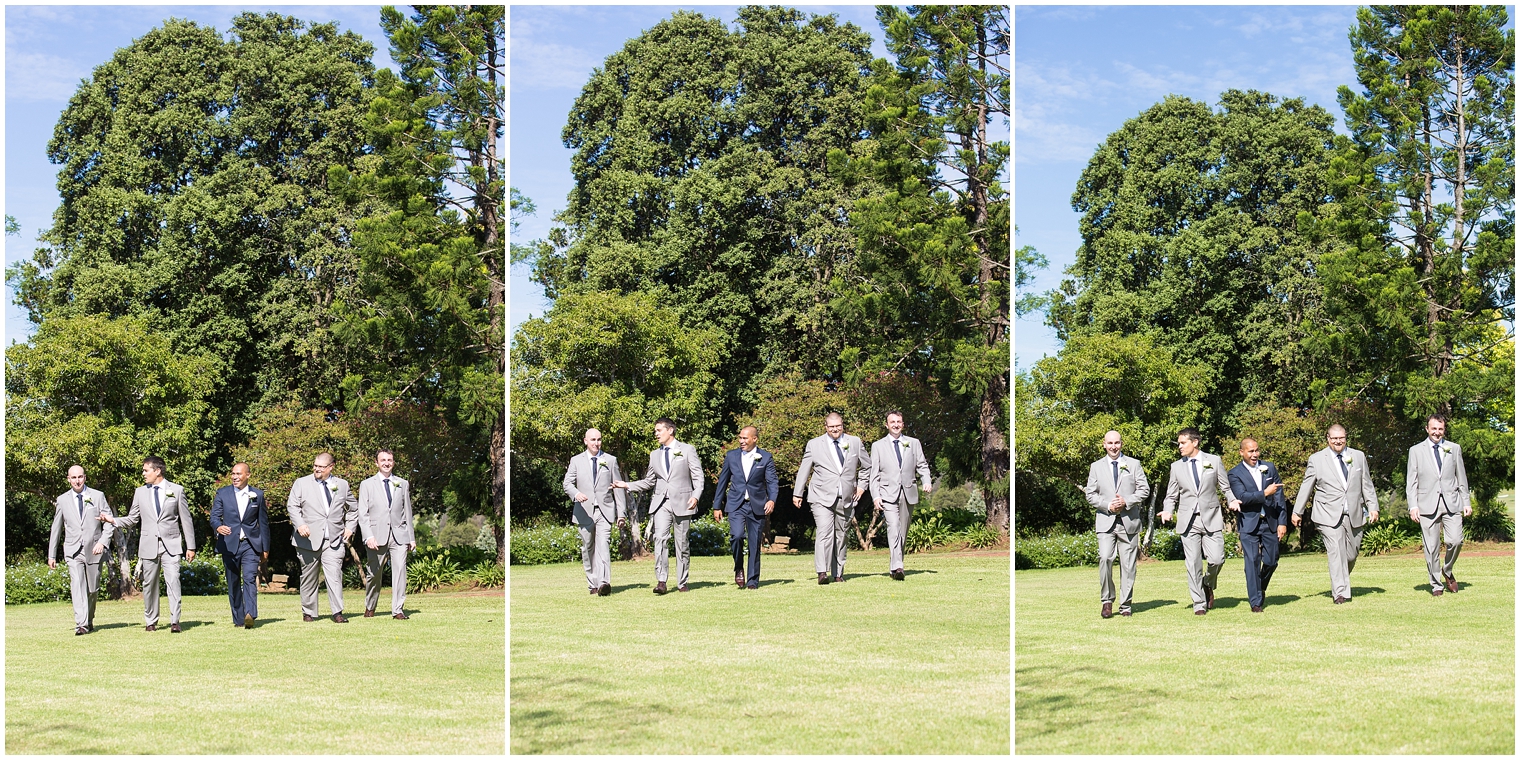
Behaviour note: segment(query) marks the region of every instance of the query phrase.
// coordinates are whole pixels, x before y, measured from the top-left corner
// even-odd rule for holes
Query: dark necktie
[[[671,470],[670,453],[668,446],[662,446],[662,450],[664,455],[665,473],[668,476]]]
[[[332,503],[332,494],[330,490],[326,481],[322,481],[322,485],[324,489],[324,493],[326,498],[327,504],[330,507]]]
[[[1433,445],[1433,450],[1438,470],[1439,471],[1441,467],[1440,447],[1438,443]]]
[[[894,450],[896,454],[898,463],[901,469],[902,463],[902,456],[900,446],[900,439],[894,439]]]
[[[590,460],[592,474],[593,488],[598,477],[597,468],[597,456],[592,456]]]
[[[1336,455],[1338,462],[1343,473],[1343,477],[1349,482],[1349,471],[1342,456],[1342,452],[1337,452]]]
[[[1119,480],[1118,461],[1116,460],[1111,460],[1114,485],[1116,492],[1117,492]]]
[[[1191,467],[1193,477],[1195,481],[1195,489],[1201,489],[1201,482],[1197,466],[1197,462],[1196,458],[1190,458],[1189,460]]]
[[[392,505],[392,495],[389,478],[383,480],[387,497],[387,501],[388,505]]]
[[[84,506],[82,493],[76,493],[76,498],[78,506],[79,514],[80,518],[83,519],[83,512]]]
[[[838,439],[834,439],[833,441],[839,461],[840,465],[843,466],[845,459]]]

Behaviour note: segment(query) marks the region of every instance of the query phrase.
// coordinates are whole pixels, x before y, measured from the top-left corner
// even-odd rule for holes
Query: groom
[[[760,565],[760,548],[763,519],[773,511],[778,492],[778,478],[771,453],[758,448],[758,430],[753,426],[746,426],[739,434],[740,448],[727,452],[719,478],[713,506],[716,518],[721,520],[727,510],[735,569],[735,582],[740,588],[757,589]],[[744,569],[745,542],[747,538],[749,568],[746,576]]]
[[[216,534],[215,551],[223,557],[234,627],[252,629],[257,618],[258,572],[261,561],[267,560],[269,544],[268,514],[264,491],[249,485],[251,471],[246,463],[236,463],[231,470],[232,485],[221,487],[216,493],[210,515],[210,523]]]

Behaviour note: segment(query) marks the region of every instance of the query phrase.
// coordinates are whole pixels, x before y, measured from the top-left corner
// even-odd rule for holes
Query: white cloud
[[[19,52],[12,48],[6,55],[6,95],[8,100],[58,103],[66,103],[76,90],[81,80],[89,76],[90,71],[73,61],[52,54]]]
[[[1104,138],[1104,131],[1073,121],[1072,114],[1091,110],[1090,105],[1106,100],[1116,88],[1116,84],[1088,72],[1076,71],[1066,67],[1043,66],[1015,61],[1014,125],[1015,161],[1022,164],[1084,161]]]
[[[511,87],[514,91],[528,89],[566,89],[579,90],[590,77],[592,70],[602,64],[602,58],[584,49],[545,40],[560,36],[550,28],[568,20],[558,13],[552,16],[540,16],[514,10],[509,39],[511,67]],[[595,23],[595,19],[580,18],[576,23]],[[554,11],[585,11],[567,8]],[[570,15],[585,15],[574,12]]]

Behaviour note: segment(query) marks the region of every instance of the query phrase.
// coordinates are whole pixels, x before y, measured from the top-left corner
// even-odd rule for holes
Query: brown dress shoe
[[[1344,604],[1350,600],[1347,598],[1338,596],[1334,598],[1334,604]]]
[[[659,581],[654,589],[654,593],[658,595],[663,595],[667,593],[667,585],[665,581]]]
[[[891,576],[894,580],[901,581],[905,580],[904,570],[900,569],[892,571]]]
[[[1438,588],[1433,588],[1430,592],[1432,596],[1439,597],[1443,595],[1442,589]]]
[[[172,633],[181,633],[180,625],[177,623],[172,623],[170,629]]]
[[[833,582],[838,583],[843,583],[845,578],[841,575],[842,576],[834,576]]]
[[[366,609],[363,614],[363,617],[367,618],[371,618],[375,616],[375,609],[371,608],[372,609]]]
[[[1103,602],[1100,613],[1100,617],[1104,619],[1109,619],[1113,615],[1111,602]]]
[[[254,627],[254,617],[250,614],[245,614],[243,625],[244,629],[250,629]]]
[[[1259,613],[1263,611],[1263,607],[1256,605],[1251,605],[1251,612],[1255,613]]]
[[[611,591],[610,583],[602,583],[598,590],[598,596],[606,596],[610,595]]]
[[[338,623],[345,623],[349,621],[340,613],[334,613],[332,617],[333,622]]]
[[[1214,609],[1214,593],[1213,589],[1209,587],[1205,587],[1206,601],[1206,609]]]
[[[742,573],[736,573],[734,580],[737,586],[743,588],[745,584],[744,577]]]
[[[1444,578],[1445,587],[1448,592],[1457,593],[1459,588],[1453,575],[1446,575]]]
[[[145,631],[150,632],[156,632],[156,624],[149,624],[145,627]]]
[[[589,590],[589,594],[592,595],[597,595],[599,589],[595,588],[590,588]]]
[[[818,585],[826,585],[830,582],[828,574],[824,572],[818,572],[817,575],[817,579]]]
[[[76,627],[76,631],[75,636],[86,634],[88,631],[86,627],[80,626],[81,627]]]
[[[687,592],[690,590],[686,584],[681,584],[677,589],[678,592]]]
[[[1132,616],[1132,611],[1129,609],[1122,609],[1118,614],[1125,617],[1129,617]]]
[[[1198,616],[1202,616],[1207,614],[1207,609],[1198,609],[1194,611],[1194,614]]]
[[[406,620],[410,618],[403,612],[399,613],[393,614],[393,619],[400,620]]]
[[[303,622],[314,622],[317,618],[314,616],[303,613]]]

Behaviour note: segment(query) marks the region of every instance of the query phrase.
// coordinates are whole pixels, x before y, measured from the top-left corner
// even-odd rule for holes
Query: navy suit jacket
[[[215,551],[224,554],[236,553],[240,527],[243,535],[247,536],[251,547],[260,554],[269,550],[269,534],[267,505],[264,492],[260,489],[250,486],[248,490],[253,496],[246,514],[240,517],[235,489],[231,485],[220,488],[216,493],[210,515],[210,523],[216,536]],[[214,531],[224,525],[234,531],[226,537]]]
[[[733,512],[744,506],[744,496],[748,492],[753,514],[763,514],[765,501],[776,501],[779,491],[779,481],[771,453],[757,447],[761,458],[751,467],[749,479],[745,479],[741,456],[743,451],[741,447],[730,451],[725,455],[724,462],[718,481],[713,506],[714,511]]]
[[[1243,533],[1253,532],[1257,529],[1264,510],[1266,523],[1275,533],[1277,527],[1288,525],[1288,510],[1284,493],[1286,488],[1282,481],[1274,464],[1264,460],[1258,460],[1258,466],[1263,465],[1268,469],[1262,478],[1262,487],[1258,488],[1244,461],[1228,471],[1228,478],[1232,491],[1241,502],[1241,508],[1239,530]],[[1263,489],[1273,483],[1277,483],[1281,486],[1272,496],[1264,496]]]

